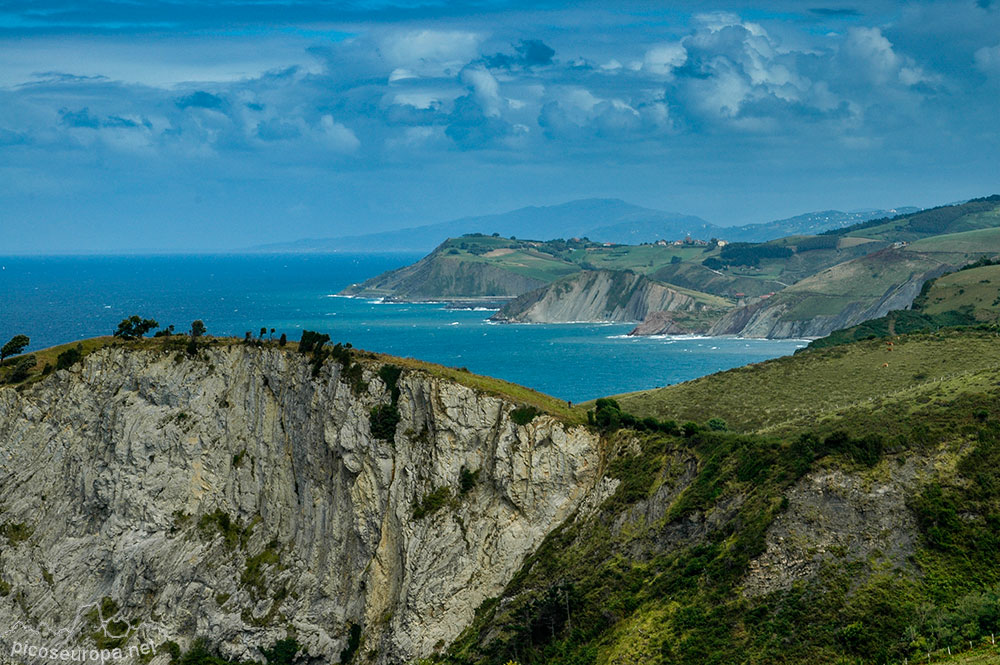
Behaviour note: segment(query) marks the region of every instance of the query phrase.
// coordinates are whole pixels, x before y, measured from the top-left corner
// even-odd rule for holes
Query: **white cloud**
[[[990,75],[1000,75],[1000,44],[990,47],[983,47],[977,50],[974,55],[974,60],[976,68],[985,74]]]
[[[388,80],[391,83],[397,81],[409,79],[418,78],[417,74],[405,68],[395,68],[390,74]]]
[[[326,145],[337,152],[348,153],[356,151],[361,145],[359,140],[352,130],[341,124],[335,121],[331,115],[323,115],[320,120],[319,128],[320,136],[325,139]]]
[[[460,78],[461,82],[472,89],[474,98],[481,108],[486,117],[499,117],[503,101],[499,92],[499,84],[495,77],[483,66],[465,68],[461,73]]]
[[[417,109],[425,110],[426,109],[438,108],[442,105],[441,96],[434,92],[416,91],[395,94],[391,103],[411,106]]]
[[[483,38],[479,33],[466,31],[425,30],[392,33],[384,36],[380,41],[380,50],[387,63],[394,68],[393,75],[400,77],[419,76],[440,76],[459,71],[466,64],[477,57],[479,46]]]
[[[658,45],[646,51],[642,64],[642,70],[660,76],[671,76],[676,68],[684,64],[687,59],[687,51],[681,43],[671,43]]]
[[[852,59],[861,64],[870,76],[878,83],[886,83],[897,74],[901,64],[899,56],[895,52],[891,43],[882,33],[878,27],[854,27],[849,30],[844,45],[844,51]]]
[[[894,46],[878,27],[854,27],[849,30],[843,45],[843,51],[847,58],[847,68],[853,67],[866,76],[873,83],[880,85],[900,83],[904,86],[909,87],[922,83],[934,84],[942,81],[939,75],[927,72],[911,58],[896,53]]]

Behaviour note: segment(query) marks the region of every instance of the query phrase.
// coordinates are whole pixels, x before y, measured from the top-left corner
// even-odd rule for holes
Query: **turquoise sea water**
[[[184,332],[195,318],[204,319],[210,334],[239,335],[271,327],[297,341],[303,328],[329,333],[333,341],[348,341],[361,348],[432,361],[510,380],[558,397],[574,401],[676,383],[721,370],[790,353],[806,343],[798,340],[769,341],[722,338],[627,338],[631,324],[500,325],[488,323],[489,311],[447,310],[438,304],[387,304],[334,296],[342,287],[414,261],[420,256],[407,254],[369,255],[226,255],[102,257],[0,257],[0,343],[21,332],[33,339],[29,350],[112,332],[123,317],[138,313]]]

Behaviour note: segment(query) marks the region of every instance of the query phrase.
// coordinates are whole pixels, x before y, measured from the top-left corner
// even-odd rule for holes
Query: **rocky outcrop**
[[[760,298],[726,313],[709,330],[709,335],[735,335],[743,337],[780,339],[824,337],[834,331],[887,315],[889,311],[909,308],[924,283],[957,267],[951,264],[938,264],[931,268],[917,271],[902,281],[889,284],[881,294],[874,297],[853,293],[830,295],[810,289],[816,284],[823,285],[824,273],[803,281],[768,298]],[[835,314],[811,313],[814,308],[810,300],[825,309],[834,308]],[[811,312],[807,316],[799,312]]]
[[[360,628],[357,662],[400,663],[427,656],[456,638],[484,598],[496,596],[549,531],[577,509],[599,477],[598,436],[541,414],[524,426],[510,420],[514,403],[417,370],[405,370],[398,382],[399,422],[390,441],[372,436],[371,409],[392,399],[373,359],[365,361],[362,377],[345,378],[340,364],[329,360],[315,378],[305,357],[275,349],[217,345],[193,357],[117,347],[104,349],[30,387],[0,389],[0,592],[0,620],[6,641],[92,648],[111,617],[132,626],[124,643],[174,641],[185,647],[202,635],[227,657],[260,659],[260,649],[292,634],[316,662],[336,663]]]
[[[907,498],[911,492],[918,472],[917,463],[911,459],[900,465],[887,466],[879,479],[866,478],[836,470],[823,470],[805,477],[787,493],[788,509],[777,518],[768,531],[765,552],[750,562],[742,584],[743,594],[757,596],[791,588],[793,584],[815,576],[824,564],[869,563],[874,559],[881,565],[893,569],[904,569],[910,566],[908,559],[915,550],[919,533],[913,513],[907,506]]]
[[[546,323],[624,321],[643,321],[650,312],[699,311],[707,308],[706,304],[694,296],[630,271],[583,271],[516,298],[503,307],[492,319],[497,321]]]
[[[704,309],[694,312],[688,312],[676,311],[672,312],[658,311],[650,312],[644,320],[627,334],[630,336],[678,335],[701,334],[706,333],[714,322],[723,314],[725,310]]]

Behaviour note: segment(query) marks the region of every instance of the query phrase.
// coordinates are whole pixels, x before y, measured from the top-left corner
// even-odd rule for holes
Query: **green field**
[[[933,654],[929,662],[944,665],[995,665],[1000,662],[1000,648],[992,644],[984,644],[961,652],[956,649],[950,657],[946,652],[939,651]]]
[[[905,250],[911,252],[918,252],[927,254],[938,253],[959,254],[972,256],[989,252],[1000,252],[1000,228],[986,228],[982,229],[935,236],[918,240],[908,245]],[[996,218],[1000,223],[1000,217]]]

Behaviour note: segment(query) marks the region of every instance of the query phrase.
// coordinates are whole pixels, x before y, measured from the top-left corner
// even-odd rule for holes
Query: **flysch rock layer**
[[[569,427],[546,415],[519,426],[508,417],[517,404],[420,371],[406,370],[399,381],[401,418],[393,441],[375,439],[370,432],[370,409],[391,399],[372,362],[365,367],[366,388],[355,395],[337,362],[328,361],[316,378],[306,358],[283,350],[219,345],[195,357],[116,347],[104,349],[24,390],[0,388],[0,522],[9,538],[0,537],[0,576],[10,589],[0,600],[2,639],[73,646],[90,644],[109,610],[133,628],[124,644],[175,641],[184,649],[201,636],[226,657],[262,660],[259,651],[292,634],[318,662],[338,662],[354,625],[362,628],[360,660],[379,663],[411,662],[449,644],[472,619],[477,605],[497,594],[551,529],[575,512],[599,478],[599,438],[584,427]],[[443,507],[419,519],[413,507],[438,488],[449,488],[451,497]],[[479,472],[476,484],[464,494],[459,487],[462,469]]]

